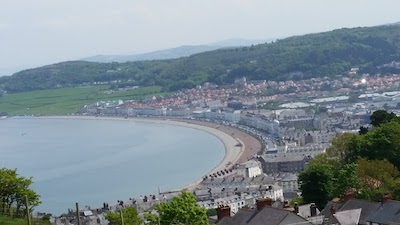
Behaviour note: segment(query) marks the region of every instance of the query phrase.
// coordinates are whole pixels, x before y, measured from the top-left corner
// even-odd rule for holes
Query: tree
[[[309,163],[309,166],[325,164],[329,165],[336,169],[340,168],[340,167],[342,163],[338,158],[333,157],[329,157],[327,153],[325,152],[326,153],[322,153],[315,156],[314,157]]]
[[[326,152],[318,155],[314,157],[314,159],[310,161],[310,165],[327,164],[331,165],[332,166],[337,169],[341,168],[345,161],[344,161],[347,157],[349,149],[350,143],[354,137],[359,135],[357,135],[349,133],[344,133],[340,135],[339,135],[332,139],[332,146],[326,149]]]
[[[302,198],[300,197],[296,197],[290,201],[289,204],[292,208],[296,203],[299,205],[303,205],[304,203]]]
[[[361,126],[359,132],[360,135],[364,135],[364,134],[368,133],[369,129],[368,127]]]
[[[369,200],[378,200],[383,193],[392,192],[396,195],[396,190],[400,190],[398,187],[400,174],[397,168],[387,160],[368,160],[361,157],[357,162],[358,165],[357,170],[357,175],[360,181],[363,185],[364,192],[363,194],[363,198]],[[398,198],[399,196],[393,196]]]
[[[322,209],[326,204],[332,197],[331,195],[333,188],[334,172],[333,174],[334,169],[331,165],[323,164],[317,165],[311,165],[304,171],[299,174],[299,179],[300,189],[302,193],[302,198],[305,203],[315,203],[318,208]]]
[[[344,133],[332,139],[332,146],[327,149],[326,152],[328,156],[328,157],[337,159],[341,161],[344,159],[345,159],[347,153],[348,153],[350,141],[357,135],[350,133]]]
[[[360,180],[362,180],[365,185],[371,186],[371,188],[375,188],[380,185],[376,182],[387,184],[394,182],[394,179],[398,178],[400,174],[397,168],[391,163],[387,159],[381,160],[368,160],[364,158],[360,158],[357,162],[358,166],[356,171],[358,176]],[[375,180],[371,183],[371,179]]]
[[[376,111],[372,112],[374,113],[370,116],[371,122],[371,124],[375,127],[379,127],[381,124],[386,123],[397,117],[393,112],[391,113],[389,113],[385,110],[378,110]]]
[[[216,208],[209,208],[211,209],[207,209],[206,213],[208,217],[215,216],[217,215],[217,211]]]
[[[346,190],[353,189],[359,190],[361,187],[357,174],[356,169],[357,171],[357,164],[353,163],[349,164],[345,164],[341,169],[337,170],[335,170],[332,194],[333,197],[338,197],[342,198]]]
[[[33,184],[32,178],[27,178],[23,177],[18,174],[16,169],[12,170],[11,169],[1,168],[0,171],[0,204],[4,213],[11,210],[14,211],[18,214],[23,214],[26,206],[25,200],[25,196],[29,197],[28,198],[29,210],[33,211],[34,207],[39,205],[41,203],[39,199],[40,196],[31,189],[30,190],[30,185]]]
[[[176,196],[169,202],[162,202],[155,206],[155,210],[156,210],[159,216],[157,216],[151,213],[146,213],[145,216],[146,220],[151,224],[155,224],[168,225],[172,224],[191,225],[208,225],[208,220],[206,210],[197,204],[195,195],[189,192],[183,191],[180,195]]]
[[[353,140],[352,146],[349,146],[349,155],[353,160],[357,160],[358,157],[362,157],[371,160],[381,160],[386,159],[395,166],[399,168],[400,164],[400,123],[393,121],[382,124],[378,127],[370,131],[366,134],[358,137],[359,140]]]
[[[143,224],[143,220],[139,217],[138,213],[135,208],[123,208],[122,211],[124,223],[126,225],[139,225]],[[114,212],[108,212],[105,217],[109,222],[110,220],[110,225],[122,225],[122,223],[121,216],[119,211],[117,212],[118,211]]]

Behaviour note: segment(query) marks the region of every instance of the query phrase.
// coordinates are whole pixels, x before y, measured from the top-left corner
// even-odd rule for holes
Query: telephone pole
[[[29,206],[28,196],[25,195],[25,202],[26,206],[27,218],[28,225],[31,225],[31,221]]]
[[[80,217],[79,210],[79,206],[77,202],[76,205],[76,213],[77,221],[77,225],[81,225]]]
[[[124,221],[123,216],[122,207],[120,210],[121,224],[124,225]]]

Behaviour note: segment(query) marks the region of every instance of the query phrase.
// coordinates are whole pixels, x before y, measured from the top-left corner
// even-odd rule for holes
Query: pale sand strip
[[[127,119],[120,117],[106,117],[84,116],[45,116],[41,117],[36,117],[46,119],[46,118],[53,119],[75,119],[98,120],[112,120],[125,121],[144,122],[149,123],[164,124],[176,126],[181,126],[200,130],[211,134],[217,137],[224,144],[225,148],[225,155],[221,162],[205,175],[212,174],[225,169],[229,168],[236,163],[245,150],[245,146],[242,141],[233,137],[228,134],[216,129],[209,127],[196,124],[193,124],[189,122],[178,121],[159,119],[149,118],[127,118]],[[200,179],[186,186],[181,189],[188,189],[190,190],[196,187],[203,179]],[[243,145],[241,147],[235,146],[240,143]]]

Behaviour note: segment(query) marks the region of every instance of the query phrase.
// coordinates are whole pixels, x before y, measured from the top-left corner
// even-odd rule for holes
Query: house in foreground
[[[387,225],[400,224],[400,201],[396,201],[392,200],[390,195],[383,195],[380,202],[373,202],[354,198],[354,193],[347,193],[346,191],[345,197],[343,202],[340,202],[339,199],[335,199],[328,203],[325,207],[321,212],[320,215],[324,217],[325,224],[348,225]]]
[[[290,225],[295,224],[310,225],[312,224],[305,219],[295,213],[295,212],[281,208],[272,207],[272,199],[266,198],[257,200],[257,205],[256,209],[241,209],[235,214],[231,217],[231,209],[227,206],[221,206],[217,208],[218,220],[217,225]]]

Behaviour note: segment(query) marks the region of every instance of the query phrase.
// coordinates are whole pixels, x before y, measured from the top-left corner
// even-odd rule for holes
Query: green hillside
[[[297,80],[305,78],[338,75],[354,67],[359,67],[362,72],[386,74],[399,71],[391,67],[381,67],[381,65],[395,61],[400,61],[400,24],[382,26],[346,29],[341,29],[328,32],[291,37],[268,44],[264,44],[248,47],[226,49],[207,52],[172,60],[145,61],[122,63],[95,63],[79,61],[65,62],[19,72],[9,77],[0,77],[0,87],[10,92],[16,92],[72,86],[87,82],[119,80],[123,81],[130,80],[131,84],[143,86],[156,85],[163,86],[166,91],[174,91],[183,88],[189,88],[207,81],[219,84],[230,83],[236,78],[245,76],[249,79],[283,80],[292,79]]]

